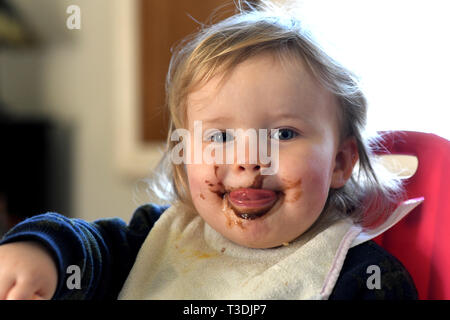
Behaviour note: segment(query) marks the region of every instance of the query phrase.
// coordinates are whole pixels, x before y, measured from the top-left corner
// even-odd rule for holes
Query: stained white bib
[[[328,299],[338,277],[347,252],[357,235],[361,232],[361,228],[354,225],[350,219],[340,220],[308,239],[301,237],[287,246],[269,249],[253,249],[240,246],[228,240],[209,226],[196,214],[184,212],[175,204],[165,211],[148,235],[139,252],[135,263],[119,295],[119,299]]]

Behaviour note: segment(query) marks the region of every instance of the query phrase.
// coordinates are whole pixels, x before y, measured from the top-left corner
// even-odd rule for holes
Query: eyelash
[[[293,133],[293,137],[290,139],[288,140],[290,140],[298,136],[300,134],[294,130],[290,128],[279,128],[274,130],[278,130],[274,132],[276,133],[274,134],[281,132],[281,130],[288,130]],[[283,141],[287,141],[285,140],[280,140]],[[272,136],[271,137],[272,139]]]
[[[221,135],[223,139],[223,136],[227,134],[225,131],[216,131],[211,134],[211,133],[206,137],[206,141],[208,142],[223,143],[223,142],[212,141],[211,138],[212,138],[218,134],[219,132]]]
[[[226,134],[227,136],[227,132],[225,131],[216,131],[212,134],[210,134],[206,137],[206,141],[210,142],[223,143],[223,139]],[[274,135],[280,132],[282,132],[282,130],[287,130],[293,134],[292,138],[284,140],[282,138],[281,141],[293,140],[291,139],[293,139],[299,135],[299,133],[294,130],[290,128],[278,128],[272,130],[277,130],[272,134],[273,133],[268,134],[270,135],[270,138],[274,138]],[[217,136],[217,134],[221,134],[222,141],[219,142],[210,140],[215,136]],[[224,142],[228,142],[228,140]]]

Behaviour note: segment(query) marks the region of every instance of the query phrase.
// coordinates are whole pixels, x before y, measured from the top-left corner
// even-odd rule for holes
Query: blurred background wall
[[[135,1],[111,0],[13,0],[9,2],[15,6],[38,37],[38,46],[27,49],[8,49],[0,50],[0,96],[7,112],[14,116],[49,120],[52,124],[50,166],[51,173],[49,209],[71,216],[91,220],[103,217],[119,216],[128,221],[135,206],[132,195],[136,179],[122,175],[114,164],[115,154],[115,108],[118,102],[116,93],[123,89],[122,84],[127,78],[115,64],[117,47],[126,32],[116,32],[120,30],[124,31],[134,26],[123,24],[119,17],[133,9]],[[74,4],[81,6],[82,24],[80,30],[70,30],[66,27],[67,7]],[[28,187],[25,180],[22,187]]]

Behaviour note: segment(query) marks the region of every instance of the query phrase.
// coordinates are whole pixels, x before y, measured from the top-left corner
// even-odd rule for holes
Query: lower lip
[[[237,216],[244,219],[252,220],[262,216],[270,210],[274,205],[278,199],[278,194],[271,190],[263,189],[250,189],[241,189],[235,190],[228,194],[227,198],[229,202],[231,207]]]

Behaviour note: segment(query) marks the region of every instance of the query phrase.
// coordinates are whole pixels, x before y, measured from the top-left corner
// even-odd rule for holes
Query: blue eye
[[[212,134],[208,135],[207,140],[209,142],[221,143],[225,143],[233,139],[233,137],[226,132],[222,131],[217,131]]]
[[[280,129],[275,129],[272,135],[272,138],[280,140],[289,140],[295,138],[299,134],[291,129],[286,128],[282,128]]]

